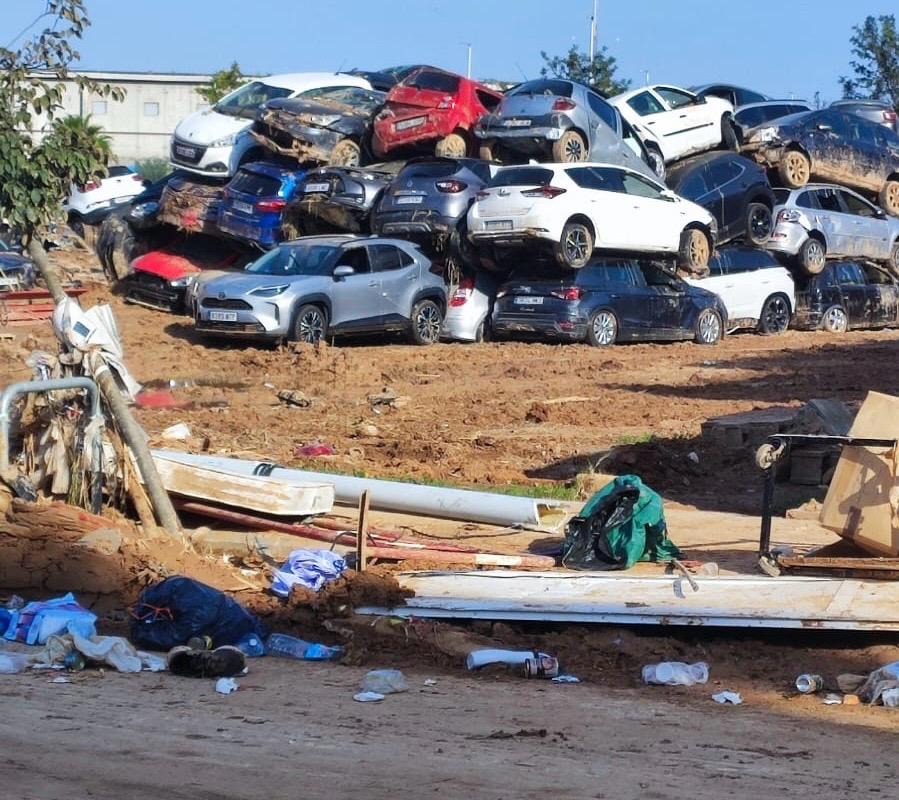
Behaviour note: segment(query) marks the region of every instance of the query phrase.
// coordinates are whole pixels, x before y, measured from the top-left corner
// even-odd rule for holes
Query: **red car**
[[[397,148],[431,143],[437,156],[460,158],[472,153],[474,146],[471,130],[480,117],[497,106],[502,98],[501,94],[477,82],[435,68],[425,67],[414,72],[390,91],[384,107],[374,120],[372,149],[380,160]]]

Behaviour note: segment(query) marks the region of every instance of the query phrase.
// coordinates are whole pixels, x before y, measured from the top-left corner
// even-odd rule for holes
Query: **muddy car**
[[[371,233],[371,214],[382,194],[405,164],[401,162],[389,162],[364,168],[352,167],[323,167],[308,172],[298,187],[295,198],[285,212],[285,237],[290,238],[303,234],[338,232]]]
[[[431,149],[438,156],[461,158],[474,153],[473,127],[480,117],[497,106],[502,99],[502,95],[484,85],[455,74],[432,68],[424,68],[413,73],[391,90],[384,107],[375,117],[372,147],[375,157],[382,158],[401,148]]]
[[[373,116],[383,105],[387,95],[382,92],[355,87],[328,87],[298,98],[272,100],[259,112],[251,133],[257,142],[276,154],[295,159],[302,164],[326,164],[346,166],[356,166],[371,160],[370,153],[371,128]]]
[[[388,92],[412,73],[424,68],[431,69],[440,69],[419,63],[418,65],[402,65],[373,71],[356,68],[347,71],[347,73],[368,80],[372,87],[379,91]]]
[[[856,115],[828,109],[788,116],[754,130],[744,143],[742,150],[764,166],[776,171],[783,185],[790,189],[801,189],[814,178],[847,186],[876,197],[884,211],[893,216],[899,216],[899,136],[885,127]]]
[[[214,234],[217,230],[218,214],[225,190],[225,183],[220,179],[206,178],[196,175],[187,176],[180,174],[173,177],[167,184],[162,193],[157,214],[158,220],[188,232]]]
[[[829,332],[842,333],[852,328],[876,328],[899,326],[899,286],[894,277],[881,267],[866,261],[830,261],[819,274],[807,277],[797,284],[796,303],[793,326],[800,329],[822,329]]]

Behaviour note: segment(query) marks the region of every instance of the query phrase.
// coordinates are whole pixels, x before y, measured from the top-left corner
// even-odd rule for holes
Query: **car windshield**
[[[259,107],[271,100],[290,96],[292,92],[288,89],[269,85],[261,81],[252,81],[231,93],[214,105],[214,110],[219,113],[230,116],[253,119]]]
[[[269,252],[245,268],[248,273],[278,276],[315,276],[330,275],[335,255],[339,251],[331,245],[321,244],[303,244],[301,245],[282,246]]]
[[[451,74],[426,70],[422,70],[415,73],[403,80],[403,85],[421,90],[426,90],[442,92],[449,94],[455,94],[459,89],[459,78]]]
[[[548,79],[546,80],[536,80],[526,82],[516,87],[507,94],[511,95],[546,95],[570,98],[572,95],[572,84],[567,81]]]
[[[522,167],[520,168],[510,168],[499,170],[489,183],[489,187],[520,186],[541,186],[549,184],[554,176],[553,170],[537,167]]]

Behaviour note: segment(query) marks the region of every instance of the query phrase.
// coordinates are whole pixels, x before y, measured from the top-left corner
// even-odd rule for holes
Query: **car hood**
[[[136,272],[152,274],[169,281],[199,272],[201,268],[184,256],[161,251],[152,251],[136,258],[132,263],[132,269]]]
[[[252,120],[220,114],[212,109],[208,109],[193,113],[181,121],[175,129],[175,136],[185,141],[200,145],[208,145],[222,138],[248,130],[252,124]]]
[[[206,297],[215,296],[222,294],[229,298],[240,297],[257,288],[269,286],[291,285],[302,282],[323,281],[322,276],[282,276],[257,274],[244,271],[234,274],[224,275],[206,283],[201,290],[201,294]]]
[[[258,117],[265,118],[269,112],[276,111],[295,116],[310,115],[333,115],[367,117],[377,110],[378,106],[373,106],[371,110],[358,106],[335,102],[305,100],[301,98],[294,98],[290,99],[276,99],[269,102]]]
[[[804,119],[810,114],[815,112],[799,112],[774,119],[759,125],[746,131],[744,135],[747,140],[752,139],[760,130],[773,128],[781,135],[791,135],[797,132],[797,128]]]

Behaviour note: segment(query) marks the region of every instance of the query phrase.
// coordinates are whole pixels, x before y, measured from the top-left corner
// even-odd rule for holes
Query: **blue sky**
[[[245,72],[273,73],[427,62],[464,73],[467,41],[473,46],[473,73],[478,76],[512,80],[536,76],[541,65],[540,50],[560,55],[574,42],[587,49],[591,0],[261,0],[86,0],[93,24],[79,47],[85,69],[191,72],[213,71],[237,60]],[[599,39],[619,61],[619,74],[641,85],[648,70],[651,81],[685,86],[712,81],[734,82],[776,96],[812,97],[818,90],[826,101],[839,97],[838,76],[848,73],[850,29],[867,15],[897,13],[896,0],[743,0],[599,0]],[[44,0],[5,0],[0,26],[4,44],[38,13]]]

